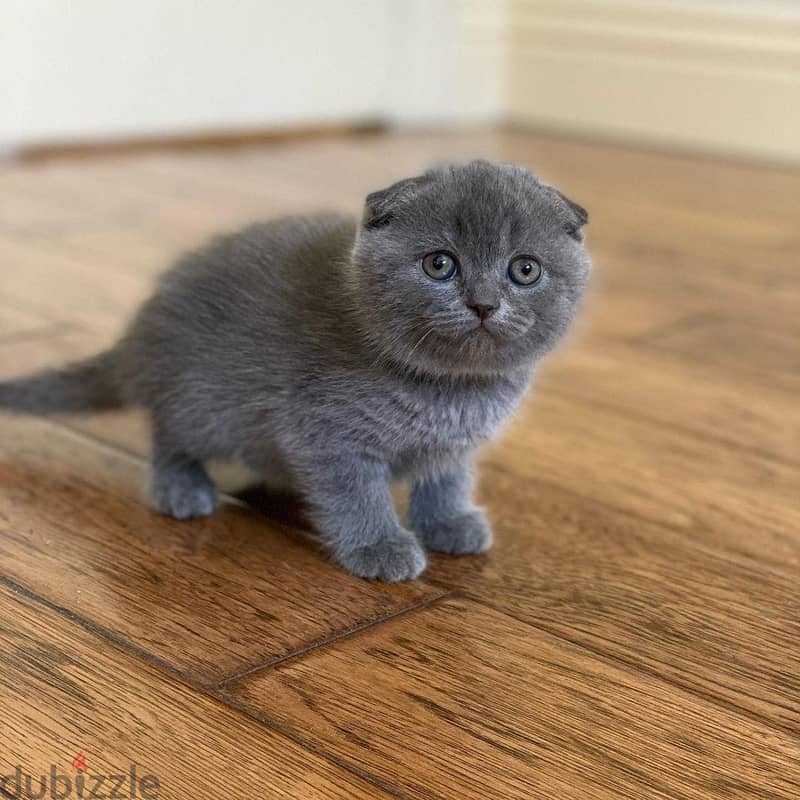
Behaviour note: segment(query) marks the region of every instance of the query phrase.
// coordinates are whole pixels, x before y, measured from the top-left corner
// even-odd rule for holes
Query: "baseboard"
[[[54,141],[23,146],[8,154],[13,159],[28,162],[36,162],[56,158],[75,158],[124,155],[152,151],[177,151],[228,148],[238,148],[257,145],[358,135],[369,135],[383,133],[388,127],[381,121],[366,121],[354,123],[315,125],[300,127],[207,131],[189,134],[165,134],[157,136],[103,139],[84,141]]]
[[[716,153],[800,161],[800,7],[774,2],[711,3],[616,0],[513,0],[509,38],[511,83],[510,110],[513,121],[706,149]]]

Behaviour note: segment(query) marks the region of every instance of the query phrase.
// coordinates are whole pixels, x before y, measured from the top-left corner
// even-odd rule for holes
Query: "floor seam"
[[[105,450],[124,458],[141,466],[146,466],[148,463],[148,458],[118,444],[110,442],[89,432],[78,426],[64,419],[57,417],[47,417],[46,421],[68,432],[76,438],[84,441],[100,449]],[[132,405],[131,410],[136,409]]]
[[[344,639],[408,613],[428,607],[442,600],[458,596],[458,592],[434,580],[429,583],[441,590],[441,594],[353,628],[316,641],[309,645],[211,684],[195,683],[180,671],[106,628],[83,618],[68,609],[59,606],[1,575],[0,583],[58,612],[88,630],[143,658],[147,662],[177,676],[194,687],[219,698],[217,693],[234,682],[261,671],[265,671],[283,662]],[[640,672],[691,695],[800,740],[800,734],[790,728],[754,712],[671,679],[653,670],[629,662],[571,639],[550,629],[520,618],[482,598],[465,592],[464,596],[583,651],[597,658],[629,671]],[[144,458],[105,441],[94,437],[65,423],[54,420],[52,422],[79,438],[84,439],[101,448],[124,456],[140,464],[146,462]],[[660,521],[638,515],[615,506],[609,506],[599,501],[593,501],[629,518],[658,525],[680,535],[686,535],[684,531]],[[786,573],[763,564],[763,569],[786,578]],[[714,549],[722,557],[736,557]],[[491,468],[503,470],[498,464],[489,464]],[[557,487],[562,491],[571,492],[566,487]],[[586,500],[582,494],[572,492]]]
[[[205,688],[204,692],[207,697],[211,698],[222,705],[244,716],[258,724],[283,736],[309,752],[380,788],[399,800],[411,800],[410,796],[391,784],[351,763],[339,756],[331,753],[311,741],[307,740],[290,728],[267,716],[253,711],[245,705],[236,701],[222,692]]]
[[[452,598],[457,593],[444,587],[436,585],[439,593],[416,603],[399,609],[395,611],[360,624],[348,629],[314,641],[293,651],[267,661],[226,677],[216,683],[204,685],[208,691],[216,691],[221,690],[240,680],[270,669],[285,662],[302,656],[313,651],[352,637],[398,618],[427,608],[443,600]]]
[[[98,638],[107,641],[131,655],[139,657],[152,667],[163,670],[179,683],[247,717],[260,725],[281,735],[313,754],[401,800],[409,800],[408,796],[384,781],[334,755],[303,740],[267,717],[262,717],[251,712],[245,707],[233,702],[211,686],[194,680],[188,675],[110,631],[41,596],[1,574],[0,585],[32,602],[45,607],[69,620]],[[5,794],[0,788],[0,799],[12,796]],[[433,602],[440,597],[447,595],[445,594],[429,599]]]
[[[17,594],[62,616],[90,633],[110,642],[119,647],[141,658],[152,666],[163,670],[172,675],[186,679],[186,675],[175,667],[144,649],[112,630],[90,620],[65,607],[58,604],[4,575],[0,575],[0,585]],[[198,686],[201,684],[192,684]]]
[[[180,679],[197,689],[208,691],[218,690],[234,682],[320,648],[350,637],[406,614],[424,609],[442,600],[452,598],[456,593],[444,587],[431,584],[438,592],[433,596],[347,629],[313,641],[288,653],[278,656],[216,681],[209,682],[193,678],[186,671],[176,667],[107,627],[86,618],[66,607],[52,601],[5,575],[0,575],[0,586],[56,613],[90,633],[117,646],[133,655],[137,656],[152,666]]]

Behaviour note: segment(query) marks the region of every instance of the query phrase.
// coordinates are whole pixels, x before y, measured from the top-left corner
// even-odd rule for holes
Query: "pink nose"
[[[490,317],[497,309],[497,305],[479,304],[469,304],[468,307],[479,319],[481,323]]]

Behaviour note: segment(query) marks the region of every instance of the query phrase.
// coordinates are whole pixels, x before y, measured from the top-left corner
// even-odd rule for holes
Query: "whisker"
[[[427,331],[425,331],[407,355],[405,360],[409,363],[413,353],[417,350],[431,332],[435,331],[433,327],[429,327]]]

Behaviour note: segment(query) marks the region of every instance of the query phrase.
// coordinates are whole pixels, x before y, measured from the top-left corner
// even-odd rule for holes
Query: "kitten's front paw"
[[[427,566],[427,559],[424,551],[410,532],[405,535],[382,539],[377,542],[338,555],[338,560],[345,569],[360,577],[377,579],[390,582],[396,582],[408,580],[418,577]]]
[[[483,513],[476,509],[460,516],[438,521],[424,526],[417,526],[416,531],[424,544],[429,550],[456,555],[483,553],[491,547],[493,538],[488,521]]]

